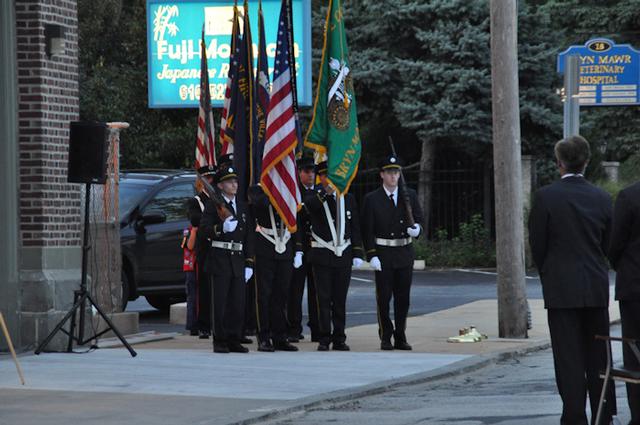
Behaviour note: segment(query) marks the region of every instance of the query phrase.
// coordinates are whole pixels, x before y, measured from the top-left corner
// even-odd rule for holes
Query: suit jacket
[[[615,203],[611,241],[609,251],[609,258],[612,266],[616,271],[616,299],[626,301],[640,301],[640,181],[624,189],[619,193]]]
[[[272,209],[275,223],[277,228],[280,228],[282,220],[276,210],[272,207],[269,199],[260,186],[255,186],[251,188],[251,201],[252,212],[255,223],[252,227],[253,235],[255,242],[255,255],[262,258],[282,260],[292,260],[294,253],[295,237],[293,234],[286,245],[286,249],[281,255],[275,251],[275,245],[266,239],[261,233],[256,230],[256,224],[266,229],[271,230],[272,226],[270,216],[270,209]]]
[[[242,277],[244,280],[244,267],[253,267],[254,260],[253,241],[249,230],[252,220],[246,203],[236,197],[235,204],[235,218],[239,221],[234,232],[228,233],[223,232],[223,223],[218,215],[213,201],[207,200],[200,224],[199,231],[206,237],[213,241],[232,242],[243,243],[243,251],[232,251],[220,248],[213,247],[209,249],[205,269],[209,273],[217,272],[223,274],[231,274],[235,277]]]
[[[609,244],[611,226],[612,204],[610,196],[581,177],[574,176],[562,179],[542,188],[535,193],[532,207],[529,218],[529,239],[534,261],[539,271],[542,283],[543,295],[546,308],[608,307],[609,289],[608,268],[605,257]]]
[[[383,186],[365,195],[362,211],[362,230],[364,246],[368,260],[377,255],[385,267],[396,268],[412,267],[415,256],[413,244],[400,247],[377,246],[375,242],[375,238],[394,239],[408,238],[407,230],[407,213],[405,205],[401,198],[397,200],[397,206],[388,198]],[[409,188],[407,192],[413,214],[414,221],[422,227],[423,217],[422,211],[418,201],[416,192]]]
[[[343,253],[341,257],[337,257],[334,253],[327,249],[323,248],[311,248],[309,255],[310,262],[315,265],[338,267],[350,266],[353,257],[364,258],[360,228],[359,215],[356,201],[352,194],[348,194],[344,196],[345,206],[345,228],[344,239],[351,239],[351,244]],[[335,227],[336,211],[336,199],[332,196],[328,196],[321,190],[306,196],[304,203],[308,213],[312,231],[325,241],[332,242],[332,237],[329,225],[323,205],[327,203],[331,213],[331,218]]]

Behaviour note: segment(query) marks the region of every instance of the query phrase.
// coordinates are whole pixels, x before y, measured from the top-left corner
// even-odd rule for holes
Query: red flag
[[[262,187],[285,224],[291,232],[297,231],[296,214],[301,197],[296,177],[295,155],[294,151],[297,144],[296,118],[293,109],[292,74],[295,70],[295,64],[289,64],[289,28],[286,10],[286,0],[283,0],[278,25],[277,47],[274,66],[274,74],[267,118],[266,140],[263,157],[261,180]]]
[[[201,67],[199,108],[197,137],[195,153],[195,168],[197,169],[204,166],[216,164],[214,144],[214,137],[213,135],[215,130],[211,105],[211,100],[208,71],[208,67],[204,35],[204,24],[203,26],[201,44]]]
[[[220,136],[219,142],[221,146],[220,154],[223,155],[233,153],[233,139],[234,135],[233,128],[236,126],[233,120],[235,116],[235,106],[232,99],[232,87],[236,72],[237,51],[238,47],[239,25],[237,3],[234,2],[231,40],[230,44],[231,52],[229,59],[229,66],[228,75],[223,106],[221,117]]]

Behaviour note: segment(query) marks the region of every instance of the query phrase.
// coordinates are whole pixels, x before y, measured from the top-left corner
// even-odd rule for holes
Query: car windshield
[[[151,186],[144,184],[138,184],[121,181],[119,187],[119,214],[121,220],[129,214],[145,195]]]

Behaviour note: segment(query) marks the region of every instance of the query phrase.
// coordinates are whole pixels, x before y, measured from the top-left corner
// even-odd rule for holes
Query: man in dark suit
[[[547,310],[557,385],[563,404],[561,424],[587,424],[585,409],[586,396],[588,392],[592,412],[596,413],[602,385],[598,372],[606,367],[606,348],[604,342],[595,340],[595,335],[609,335],[609,288],[608,269],[605,255],[609,245],[612,209],[610,195],[585,180],[583,173],[590,157],[589,143],[581,136],[572,136],[558,142],[554,147],[557,163],[562,179],[536,191],[529,219],[529,236],[533,257],[541,278],[544,302]],[[610,385],[605,408],[605,423],[609,423],[616,412],[615,389]],[[592,424],[596,414],[592,413]]]
[[[249,187],[248,195],[255,221],[251,226],[254,233],[255,245],[255,274],[254,278],[255,294],[255,306],[257,322],[258,351],[271,352],[275,350],[288,351],[298,351],[297,347],[290,344],[287,337],[286,301],[290,282],[293,271],[294,243],[292,236],[260,185]]]
[[[621,317],[622,337],[640,340],[640,181],[622,190],[617,197],[614,210],[613,227],[609,252],[610,263],[616,271],[616,299],[619,303]],[[627,394],[631,415],[630,425],[640,425],[640,387],[636,384],[626,384]],[[629,346],[625,343],[623,347],[623,357],[625,369],[640,371],[640,364]]]
[[[209,200],[209,196],[205,190],[203,185],[200,181],[196,181],[197,195],[189,200],[188,205],[188,217],[197,237],[196,242],[196,267],[197,295],[196,299],[197,313],[197,329],[192,329],[191,335],[199,334],[199,339],[208,339],[211,331],[211,295],[210,280],[208,275],[205,271],[205,263],[210,246],[210,241],[198,230],[206,202]],[[200,167],[197,171],[203,178],[207,179],[209,184],[213,184],[215,171],[215,167],[211,165]]]
[[[415,191],[405,188],[412,213],[410,218],[415,222],[410,227],[408,223],[408,212],[398,184],[400,175],[401,165],[397,157],[392,155],[386,158],[380,165],[381,187],[367,194],[364,199],[362,211],[363,241],[370,264],[375,271],[376,294],[381,350],[390,350],[394,348],[404,350],[412,349],[406,338],[405,330],[410,301],[410,292],[415,254],[412,243],[412,238],[418,238],[422,231],[422,212]],[[390,317],[389,305],[392,295],[394,300],[395,329]],[[392,334],[394,338],[394,345],[390,344]]]
[[[303,338],[302,313],[302,303],[305,285],[305,280],[307,285],[308,325],[311,332],[311,338],[312,342],[318,342],[318,318],[315,285],[313,279],[313,275],[308,255],[311,245],[312,236],[308,214],[303,204],[297,215],[297,223],[298,229],[295,235],[296,243],[296,255],[295,260],[300,266],[294,269],[290,287],[287,305],[287,313],[290,341],[296,342]],[[302,201],[309,195],[315,193],[315,165],[312,157],[302,157],[297,162],[300,192]]]
[[[211,275],[213,300],[213,348],[216,353],[234,352],[245,353],[249,350],[241,344],[244,320],[245,290],[246,283],[253,274],[253,248],[249,229],[252,222],[246,203],[236,197],[238,186],[237,174],[232,166],[218,170],[216,177],[217,185],[229,211],[233,214],[224,220],[220,218],[216,206],[212,200],[207,201],[201,221],[200,231],[211,240],[211,248],[206,262],[207,272]]]
[[[345,325],[346,321],[346,299],[351,276],[351,267],[362,264],[363,254],[357,205],[352,194],[338,195],[327,179],[327,162],[318,164],[317,171],[324,189],[307,196],[304,203],[309,214],[312,236],[310,258],[315,279],[319,311],[319,340],[318,351],[328,351],[331,342],[333,350],[349,351],[350,347],[346,343]]]

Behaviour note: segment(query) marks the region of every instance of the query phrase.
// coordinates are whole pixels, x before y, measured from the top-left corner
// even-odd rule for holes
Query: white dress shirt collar
[[[398,196],[398,187],[395,188],[393,192],[390,192],[383,184],[383,188],[388,198],[389,196],[393,194],[393,198],[394,204],[395,205],[397,206]]]

